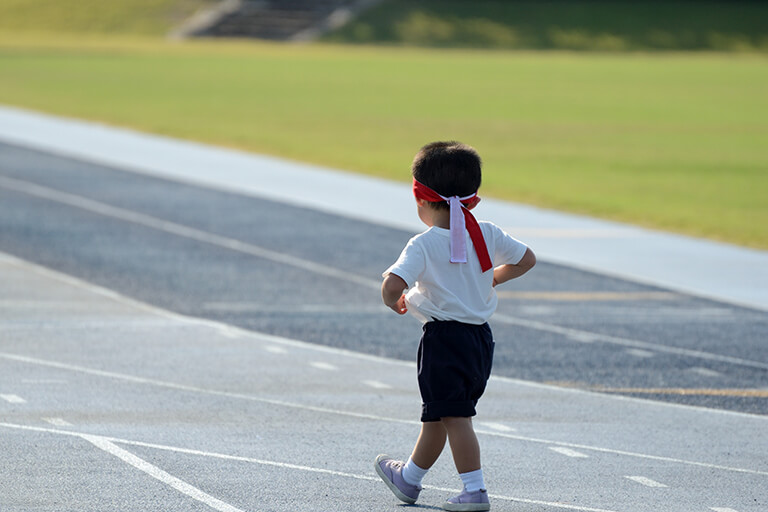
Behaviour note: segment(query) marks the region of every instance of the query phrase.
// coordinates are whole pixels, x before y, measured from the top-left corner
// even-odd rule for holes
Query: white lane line
[[[73,426],[72,424],[61,418],[55,417],[44,417],[43,420],[44,421],[50,424],[55,426],[64,427]]]
[[[720,372],[700,367],[693,367],[688,369],[689,371],[703,376],[710,377],[719,377],[723,375]]]
[[[591,445],[587,445],[542,439],[497,432],[491,432],[476,430],[476,433],[512,439],[527,442],[556,446],[574,448],[580,450],[585,450],[624,456],[648,460],[652,460],[707,468],[740,473],[768,476],[768,471],[764,471],[742,468],[738,468],[669,457],[607,448]]]
[[[648,478],[640,476],[624,476],[628,479],[645,486],[653,488],[667,488],[668,486],[666,485]]]
[[[392,389],[392,386],[382,382],[374,380],[364,380],[363,383],[364,384],[370,387],[383,390],[386,389]]]
[[[566,334],[566,337],[571,340],[583,343],[591,344],[598,340],[598,337],[591,333],[585,331],[581,332],[574,332]]]
[[[331,475],[376,482],[380,481],[378,477],[303,466],[288,463],[269,461],[258,459],[207,452],[154,444],[116,439],[110,439],[116,443],[133,445],[207,457],[248,462],[277,467]],[[563,503],[541,501],[503,495],[497,495],[489,494],[490,498],[515,502],[525,503],[585,512],[616,512],[610,510],[562,504]],[[424,484],[423,488],[450,493],[457,493],[457,489],[437,487]]]
[[[656,354],[655,353],[647,350],[639,349],[628,349],[627,348],[626,353],[635,357],[644,358],[648,358],[652,357]]]
[[[515,325],[537,330],[554,333],[576,341],[598,342],[627,347],[708,360],[761,369],[768,369],[768,363],[753,361],[695,350],[674,347],[613,336],[590,332],[536,321],[513,317],[502,313],[495,313],[492,320],[511,325]]]
[[[9,403],[16,404],[21,404],[26,403],[26,400],[17,395],[13,394],[0,394],[0,399],[1,399]]]
[[[317,369],[323,370],[326,371],[339,371],[338,367],[328,363],[316,361],[314,361],[309,363],[309,365]]]
[[[589,458],[589,456],[578,451],[563,447],[549,447],[549,449],[553,451],[572,458]]]
[[[711,510],[715,512],[739,512],[736,510],[731,508],[715,507],[710,507],[710,511]]]
[[[288,352],[285,348],[273,345],[268,345],[264,347],[264,351],[265,350],[271,353],[278,354],[285,354]]]
[[[243,511],[207,494],[199,489],[175,477],[127,451],[117,446],[105,438],[97,436],[82,434],[81,437],[107,453],[111,454],[152,477],[188,496],[212,508],[221,512],[243,512]]]
[[[220,334],[228,338],[233,339],[237,339],[241,337],[242,333],[237,329],[225,327],[221,327],[219,330]]]
[[[30,195],[74,207],[104,216],[115,218],[157,230],[261,258],[307,271],[364,286],[380,289],[380,282],[312,261],[275,251],[234,239],[218,235],[133,211],[121,208],[80,196],[21,180],[0,176],[0,186]]]
[[[517,430],[501,423],[492,422],[478,422],[478,425],[497,431],[504,432],[513,432]]]
[[[170,382],[95,369],[1,352],[0,358],[31,364],[61,369],[128,382],[154,386],[181,391],[256,402],[271,405],[377,421],[422,426],[420,421],[388,417],[358,412],[341,410],[260,397],[252,395],[214,390]],[[475,430],[479,434],[494,436],[526,442],[613,454],[643,459],[674,463],[740,473],[768,476],[768,471],[763,471],[725,466],[663,456],[659,456],[588,445],[549,440],[493,431]]]
[[[768,369],[768,364],[699,351],[677,348],[635,340],[611,336],[513,317],[495,312],[494,319],[500,322],[558,334],[572,340],[587,343],[599,342],[639,348],[646,348],[653,351],[662,352],[709,360],[714,360],[744,366]],[[97,286],[82,280],[12,256],[1,252],[0,256],[15,265],[33,269],[37,273],[51,277],[57,280],[95,293],[141,310],[148,311],[177,321],[220,328],[227,325],[217,322],[178,314],[128,297],[106,288]],[[340,349],[326,348],[325,349],[334,353],[344,353],[355,357],[382,360],[377,357]],[[355,281],[370,288],[380,289],[380,281],[353,276]],[[303,343],[260,333],[258,337],[279,339],[284,343]],[[724,414],[743,414],[741,413],[712,409],[712,411]],[[240,329],[244,334],[253,335],[250,331]],[[563,389],[556,386],[549,386],[550,389]],[[517,381],[531,385],[530,381]],[[661,404],[674,407],[675,404]],[[0,177],[0,187],[4,178]],[[321,347],[315,344],[314,348]]]
[[[116,449],[121,450],[116,444],[141,447],[218,459],[251,463],[268,466],[348,478],[379,483],[380,478],[367,474],[358,474],[281,462],[258,459],[183,448],[104,436],[95,436],[88,434],[14,424],[0,422],[1,427],[63,435],[83,438],[93,443],[89,438],[93,438],[103,443],[108,443]],[[555,502],[541,501],[503,495],[492,495],[488,497],[495,499],[543,506],[581,512],[617,512],[612,510],[571,505]],[[445,488],[426,485],[423,488],[449,493],[457,493],[458,489]],[[126,454],[135,457],[127,451],[122,450]]]
[[[333,409],[273,399],[264,398],[252,395],[210,389],[147,378],[62,363],[0,352],[0,358],[55,368],[63,369],[85,374],[140,384],[161,387],[186,392],[251,401],[265,404],[331,414],[335,414],[364,419],[379,421],[385,421],[413,425],[421,425],[421,421],[387,418],[371,414],[337,410]]]

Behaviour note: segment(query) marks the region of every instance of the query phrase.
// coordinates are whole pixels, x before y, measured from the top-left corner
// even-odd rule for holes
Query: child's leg
[[[412,485],[420,486],[423,478],[439,457],[444,447],[447,438],[447,434],[445,429],[441,422],[423,422],[420,434],[410,458],[403,467],[402,474],[404,480],[408,483]]]
[[[445,417],[440,420],[446,431],[457,470],[461,474],[472,472],[480,469],[481,467],[479,442],[474,431],[471,418],[467,417]]]
[[[418,466],[426,470],[431,468],[433,464],[437,461],[445,446],[447,435],[446,429],[441,421],[423,422],[420,434],[412,453],[411,460]]]
[[[444,510],[455,511],[486,511],[491,509],[481,467],[479,445],[470,417],[450,417],[441,419],[446,429],[457,470],[464,486],[464,491],[459,495],[449,499],[443,506]]]

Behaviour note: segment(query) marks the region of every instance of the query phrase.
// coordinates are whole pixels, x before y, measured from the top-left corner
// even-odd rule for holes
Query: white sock
[[[482,469],[471,471],[472,472],[462,473],[459,475],[462,481],[467,492],[475,492],[481,489],[486,489],[483,477]]]
[[[403,468],[402,473],[402,477],[408,484],[417,486],[421,485],[422,480],[427,473],[429,469],[424,469],[418,466],[409,458]]]

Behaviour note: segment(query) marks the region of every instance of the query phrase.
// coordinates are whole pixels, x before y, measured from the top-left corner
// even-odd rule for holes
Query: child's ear
[[[423,207],[426,205],[427,201],[423,199],[417,198],[415,198],[416,203],[419,207]]]

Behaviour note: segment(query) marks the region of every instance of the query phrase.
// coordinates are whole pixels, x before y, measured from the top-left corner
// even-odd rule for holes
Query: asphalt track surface
[[[6,470],[0,477],[0,510],[390,510],[397,505],[369,468],[379,450],[406,457],[415,436],[419,405],[412,362],[419,333],[417,321],[396,316],[379,303],[380,273],[396,258],[411,233],[284,204],[162,180],[0,144],[0,247],[3,275],[0,324],[0,457]],[[765,510],[768,449],[768,314],[542,262],[528,276],[500,288],[500,307],[492,323],[496,339],[495,376],[478,418],[495,510]],[[424,507],[436,507],[457,482],[446,454],[430,476]],[[666,402],[709,408],[670,407]]]

